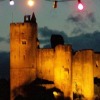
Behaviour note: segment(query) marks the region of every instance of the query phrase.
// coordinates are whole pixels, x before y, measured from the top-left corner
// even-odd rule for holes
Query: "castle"
[[[60,89],[64,93],[64,97],[68,97],[72,100],[73,100],[73,93],[78,93],[83,95],[86,99],[87,100],[93,100],[94,98],[94,77],[100,77],[100,72],[99,74],[100,66],[100,54],[98,53],[96,53],[92,50],[83,50],[77,51],[74,55],[72,52],[72,46],[68,44],[64,45],[63,43],[61,44],[56,45],[52,48],[48,48],[42,49],[44,48],[39,48],[39,42],[37,38],[37,32],[38,34],[37,27],[36,19],[34,13],[31,19],[30,20],[30,16],[25,16],[24,21],[24,23],[11,23],[10,26],[10,84],[11,96],[11,100],[14,100],[13,90],[14,92],[14,90],[27,82],[31,82],[37,78],[49,80],[54,82],[54,86]]]

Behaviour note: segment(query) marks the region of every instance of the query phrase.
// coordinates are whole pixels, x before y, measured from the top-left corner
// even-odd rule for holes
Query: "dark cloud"
[[[50,41],[51,36],[50,32],[52,32],[53,35],[53,31],[55,34],[59,34],[64,38],[65,44],[72,44],[72,48],[76,51],[76,50],[89,49],[93,49],[94,51],[98,51],[99,53],[100,49],[100,43],[99,45],[100,41],[100,37],[99,39],[100,35],[100,32],[98,31],[96,31],[92,33],[84,33],[86,34],[83,33],[77,36],[72,37],[68,37],[66,34],[66,33],[58,31],[53,30],[55,31],[52,30],[47,28],[47,30],[45,31],[43,31],[43,27],[42,30],[42,32],[40,33],[42,34],[46,34],[47,33],[41,33],[44,32],[47,32],[48,35],[46,35],[46,38],[45,35],[42,35],[43,39],[42,41],[40,38],[40,44],[44,44],[44,47],[47,48],[51,46]],[[81,33],[81,30],[76,30],[78,29],[74,30],[73,32],[77,32],[80,31]]]
[[[78,14],[79,15],[70,15],[67,19],[67,21],[75,22],[76,23],[82,20],[82,16]]]
[[[0,78],[9,78],[9,72],[10,60],[10,56],[9,52],[0,52]]]
[[[100,52],[100,47],[99,42],[100,44],[100,37],[99,39],[100,35],[100,32],[96,31],[94,33],[90,34],[91,33],[84,34],[78,35],[80,36],[69,37],[68,39],[70,44],[72,44],[72,46],[75,51],[85,49],[94,49],[92,50]]]
[[[82,31],[82,29],[80,28],[74,28],[72,32],[72,34],[79,33],[83,32]]]
[[[98,24],[97,24],[95,16],[93,12],[88,12],[90,13],[87,12],[83,14],[79,13],[81,14],[77,13],[79,14],[75,13],[71,14],[66,20],[68,24],[69,22],[72,27],[73,25],[73,29],[71,26],[72,32],[70,33],[74,34],[78,34],[78,32],[83,33],[85,33],[89,31],[94,28],[95,30],[96,25],[98,28]]]
[[[50,38],[52,34],[60,34],[64,35],[65,33],[62,31],[52,30],[45,26],[46,27],[40,28],[39,29],[39,33],[41,37],[43,37]]]
[[[57,34],[58,36],[58,34],[63,36],[65,42],[66,40],[67,42],[67,35],[62,31],[52,30],[47,27],[42,27],[44,28],[39,28],[39,36],[41,37],[38,37],[40,42],[40,44],[44,45],[44,47],[50,47],[50,39],[52,34]]]
[[[84,15],[80,14],[71,14],[67,19],[67,21],[71,21],[72,22],[77,23],[81,21],[89,21],[93,23],[97,22],[96,21],[96,20],[95,16],[93,12],[89,12],[91,13],[85,13]]]
[[[52,34],[52,30],[48,29],[48,27],[42,27],[44,28],[39,28],[39,32],[42,37],[46,36],[45,37],[47,38],[51,36]]]

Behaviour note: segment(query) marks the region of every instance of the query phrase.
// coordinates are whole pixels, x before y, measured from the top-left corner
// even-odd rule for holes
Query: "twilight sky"
[[[9,4],[9,0],[4,0],[6,1],[0,1],[0,71],[0,76],[7,76],[7,72],[4,70],[8,68],[9,69],[7,66],[8,63],[9,65],[9,39],[10,39],[9,35],[10,23],[13,22],[23,22],[24,18],[23,20],[25,14],[30,14],[31,16],[33,12],[35,13],[38,25],[38,37],[40,41],[41,47],[50,47],[50,36],[53,34],[59,34],[63,36],[64,38],[65,44],[72,44],[73,49],[75,50],[88,49],[92,49],[95,51],[100,51],[100,27],[100,0],[82,0],[82,1],[84,5],[85,6],[83,11],[78,11],[77,6],[77,0],[73,1],[63,2],[58,2],[58,7],[57,9],[53,9],[52,6],[53,2],[49,2],[44,0],[33,0],[35,1],[35,5],[33,7],[29,7],[27,4],[27,0],[15,0],[15,4],[14,6],[10,6]]]

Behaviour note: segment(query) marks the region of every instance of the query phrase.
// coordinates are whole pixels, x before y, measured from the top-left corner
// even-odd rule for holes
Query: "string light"
[[[79,10],[83,10],[83,7],[84,9],[82,2],[81,4],[81,0],[78,0],[78,8]]]
[[[14,5],[14,1],[12,0],[10,0],[9,4],[12,5]]]
[[[31,8],[34,4],[34,1],[32,0],[28,0],[28,4]]]
[[[78,9],[81,10],[83,10],[83,6],[80,2],[78,5]]]

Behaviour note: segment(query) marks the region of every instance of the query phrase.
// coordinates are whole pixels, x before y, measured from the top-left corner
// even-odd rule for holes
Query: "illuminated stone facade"
[[[31,82],[37,78],[37,77],[43,79],[49,80],[54,82],[54,86],[58,88],[62,91],[63,91],[65,97],[67,97],[71,98],[71,100],[73,99],[73,93],[77,93],[84,96],[87,100],[93,100],[94,96],[94,77],[100,77],[100,72],[99,74],[100,66],[100,54],[96,53],[95,53],[91,50],[84,50],[78,51],[74,54],[73,54],[71,45],[58,45],[54,48],[43,49],[39,49],[38,47],[37,30],[37,25],[35,16],[33,15],[32,19],[24,20],[24,23],[11,23],[10,26],[10,76],[11,96],[11,100],[15,100],[13,99],[15,95],[13,92],[14,90],[15,89],[23,85],[23,84]]]

